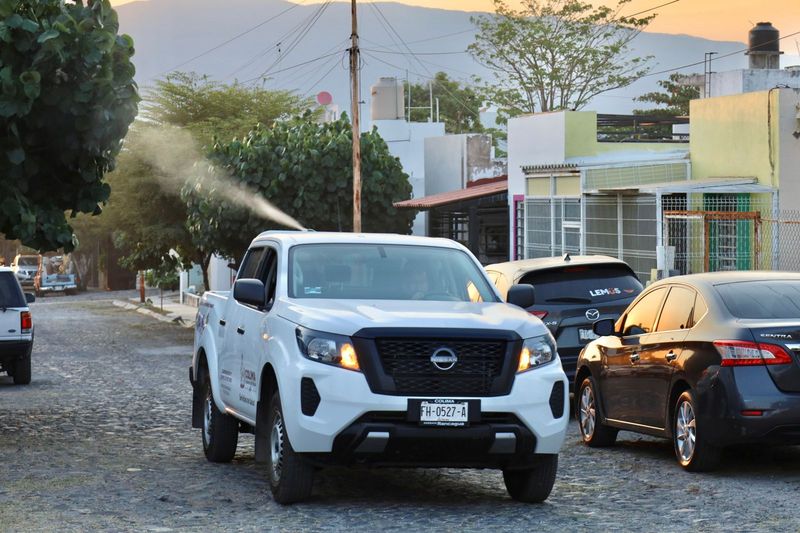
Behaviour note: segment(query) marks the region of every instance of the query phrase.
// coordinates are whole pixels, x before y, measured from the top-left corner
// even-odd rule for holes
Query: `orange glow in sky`
[[[676,34],[686,34],[718,40],[746,42],[748,30],[760,21],[769,21],[780,30],[782,36],[800,31],[800,0],[772,0],[761,2],[750,0],[680,0],[676,3],[654,10],[659,14],[646,31]],[[467,11],[492,11],[492,0],[406,0],[401,3],[437,8]],[[666,3],[670,0],[632,0],[622,12],[633,13]],[[800,33],[796,36],[783,39],[781,48],[788,53],[800,55]],[[616,5],[616,0],[595,0],[594,4]],[[112,5],[120,5],[134,0],[111,0]],[[138,0],[142,1],[165,2],[170,0]],[[508,0],[512,6],[516,0]],[[362,3],[366,0],[358,0]]]

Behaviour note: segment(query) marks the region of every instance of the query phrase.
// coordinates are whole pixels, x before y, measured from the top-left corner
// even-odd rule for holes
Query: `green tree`
[[[436,117],[436,100],[439,100],[439,118],[445,122],[445,132],[450,133],[480,133],[484,131],[479,119],[479,111],[482,104],[481,98],[472,87],[463,85],[458,81],[450,79],[445,72],[437,72],[429,88],[429,84],[410,84],[411,102],[411,107],[420,107],[429,106],[432,92],[434,110],[433,111],[434,121]],[[425,122],[430,118],[431,112],[426,109],[411,109],[411,120],[417,122]]]
[[[660,107],[634,110],[634,114],[651,115],[668,117],[689,116],[690,100],[700,98],[700,89],[696,86],[683,84],[682,79],[687,75],[676,73],[671,73],[668,79],[658,81],[658,85],[665,91],[661,92],[649,92],[633,99],[634,101],[655,104]]]
[[[171,250],[177,251],[184,265],[195,262],[201,265],[205,274],[213,252],[197,246],[188,231],[186,202],[181,199],[180,190],[196,165],[203,161],[205,152],[200,146],[212,147],[215,138],[230,139],[244,136],[260,122],[270,125],[290,114],[301,113],[312,103],[287,91],[275,91],[238,84],[228,85],[209,81],[206,77],[191,73],[174,73],[155,83],[155,87],[147,91],[143,105],[146,121],[137,122],[126,139],[117,170],[108,176],[113,191],[100,221],[106,231],[112,233],[114,245],[123,253],[121,265],[131,270],[155,270],[165,272],[173,271],[178,262]]]
[[[68,3],[61,0],[1,0],[0,5],[0,146],[0,232],[39,250],[73,249],[73,233],[64,213],[100,213],[99,204],[109,198],[110,188],[104,180],[105,173],[113,169],[120,144],[137,112],[138,94],[133,78],[134,68],[130,60],[134,52],[132,38],[119,34],[117,16],[107,0],[91,0]]]
[[[350,231],[352,227],[352,179],[351,126],[346,115],[334,122],[319,124],[308,113],[291,121],[277,122],[270,128],[260,127],[243,138],[215,145],[210,156],[211,165],[199,169],[193,180],[187,183],[183,190],[183,196],[189,207],[189,227],[197,247],[206,253],[239,258],[257,233],[265,230],[285,227],[266,217],[268,206],[260,211],[244,209],[241,204],[248,199],[262,197],[306,227],[317,230]],[[415,213],[394,208],[392,203],[410,198],[411,187],[398,159],[391,155],[384,140],[374,130],[361,136],[362,162],[362,222],[364,232],[409,233]],[[240,186],[241,202],[229,191]]]
[[[581,109],[594,97],[604,92],[629,85],[649,70],[645,65],[649,58],[625,58],[629,44],[655,16],[629,17],[619,14],[631,0],[618,0],[615,7],[597,6],[578,0],[526,0],[520,9],[513,9],[503,0],[494,0],[495,15],[472,17],[478,32],[468,49],[474,58],[493,72],[495,79],[484,81],[483,91],[487,99],[500,107],[502,119],[526,113],[564,109]]]
[[[314,100],[299,96],[292,91],[267,89],[235,83],[225,84],[212,81],[207,77],[194,73],[175,72],[156,82],[153,88],[146,92],[143,113],[144,117],[158,125],[171,125],[189,130],[200,145],[211,147],[215,137],[226,143],[236,137],[243,137],[259,123],[270,127],[275,121],[288,119],[311,108]]]

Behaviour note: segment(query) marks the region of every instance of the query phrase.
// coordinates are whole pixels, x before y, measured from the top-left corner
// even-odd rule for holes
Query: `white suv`
[[[568,387],[553,338],[541,321],[517,306],[502,301],[477,260],[463,246],[449,240],[393,235],[299,232],[265,232],[253,241],[243,260],[232,293],[205,292],[197,317],[194,359],[190,374],[194,392],[193,427],[202,428],[204,451],[211,462],[231,461],[240,431],[255,433],[255,461],[267,463],[273,495],[281,504],[302,500],[311,493],[314,468],[330,464],[501,468],[509,493],[517,500],[536,502],[547,499],[555,479],[558,455],[568,423]],[[509,301],[530,306],[534,288],[516,285],[509,293]]]
[[[27,304],[34,300],[34,296],[23,292],[17,279],[12,269],[7,267],[0,267],[0,371],[6,371],[13,379],[15,384],[29,384],[31,379],[31,354],[33,342],[33,330],[32,317]]]

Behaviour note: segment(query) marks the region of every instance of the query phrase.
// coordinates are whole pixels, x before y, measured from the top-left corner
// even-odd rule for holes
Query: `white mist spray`
[[[144,126],[136,131],[136,149],[141,151],[143,157],[160,171],[159,182],[164,189],[175,193],[179,192],[187,177],[196,172],[195,165],[201,163],[208,166],[209,170],[204,179],[205,183],[213,193],[263,218],[271,220],[292,229],[306,230],[299,222],[269,202],[254,189],[236,182],[202,157],[196,143],[188,132],[174,127],[158,127]]]

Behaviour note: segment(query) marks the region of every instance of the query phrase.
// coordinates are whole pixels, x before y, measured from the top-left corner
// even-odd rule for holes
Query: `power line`
[[[297,46],[313,27],[328,7],[332,2],[332,0],[326,0],[316,11],[312,17],[289,44],[285,52],[278,57],[270,66],[259,75],[243,82],[244,83],[249,83],[259,79],[263,79],[274,68],[297,47]],[[273,75],[278,72],[272,72]]]
[[[173,71],[228,44],[274,20],[305,3],[308,0],[301,0],[299,3],[291,5],[290,7],[271,17],[261,22],[215,46],[169,69],[158,74],[159,77],[165,74]]]
[[[638,77],[637,80],[642,78],[675,72],[688,68],[705,64],[706,60],[704,60],[672,68],[650,73],[644,74]],[[744,48],[736,51],[716,56],[710,60],[713,61],[740,54],[749,50],[749,48]],[[800,31],[795,32],[762,44],[761,46],[774,43],[796,35],[800,35]]]
[[[339,65],[339,60],[333,62],[332,66],[315,82],[308,88],[304,94],[306,96],[320,83],[332,72],[337,65]]]
[[[413,55],[453,55],[468,54],[468,51],[455,51],[451,52],[413,52]],[[386,54],[403,55],[408,55],[408,52],[388,51],[377,50],[362,48],[362,50],[378,53]]]
[[[656,9],[676,3],[680,1],[681,0],[671,0],[671,1],[644,10],[628,15],[624,15],[625,18],[633,17],[638,15],[652,11]]]
[[[320,67],[312,64],[299,69],[290,77],[283,79],[283,85],[286,86],[293,84],[298,88],[303,86],[307,83],[319,73]],[[350,37],[348,36],[323,52],[323,54],[327,54],[331,52],[338,52],[342,50],[346,43],[350,41]],[[343,49],[347,52],[347,47]]]
[[[445,92],[450,96],[466,110],[477,117],[479,117],[480,113],[474,110],[456,96],[450,92],[433,76],[424,74],[410,70],[408,70],[409,73],[432,81]],[[391,67],[402,70],[407,70],[402,67],[388,62],[380,58],[369,53],[364,53],[369,57]]]
[[[284,72],[306,65],[313,63],[322,59],[336,55],[344,51],[342,50],[332,53],[323,55],[285,68],[275,71],[271,72],[271,74],[278,74]],[[240,82],[244,84],[252,82],[263,78],[263,73],[262,75]]]
[[[281,54],[281,46],[286,39],[297,34],[312,21],[326,4],[321,4],[306,17],[278,37],[275,41],[252,56],[227,76],[229,78],[258,61],[261,58],[267,55],[272,49],[277,49],[279,54]]]
[[[447,94],[455,101],[461,105],[467,111],[477,117],[480,116],[479,112],[475,111],[454,94],[442,83],[440,83],[430,71],[414,53],[403,39],[402,37],[383,14],[379,6],[373,1],[369,3],[373,7],[404,46],[409,53],[429,75],[431,80],[433,80],[441,90]],[[382,62],[386,63],[386,62],[375,56],[369,56]]]

